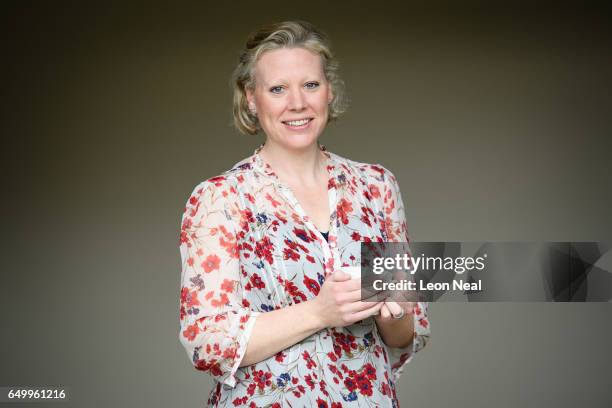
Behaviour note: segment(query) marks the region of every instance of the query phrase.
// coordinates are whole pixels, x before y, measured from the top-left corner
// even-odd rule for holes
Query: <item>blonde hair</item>
[[[249,35],[244,48],[240,53],[239,62],[234,71],[231,80],[233,91],[233,120],[236,127],[241,133],[253,135],[257,133],[260,128],[257,117],[248,108],[246,89],[253,90],[255,86],[254,71],[255,65],[261,55],[267,51],[282,48],[304,48],[321,56],[324,74],[331,87],[333,98],[328,107],[328,122],[337,119],[346,109],[347,102],[344,92],[344,84],[338,73],[339,64],[331,52],[331,45],[327,37],[312,24],[302,21],[286,21],[262,27]]]

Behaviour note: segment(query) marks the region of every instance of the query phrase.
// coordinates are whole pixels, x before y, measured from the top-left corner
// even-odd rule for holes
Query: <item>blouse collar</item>
[[[330,183],[329,188],[336,187],[340,184],[344,184],[346,177],[341,170],[341,166],[336,157],[333,153],[328,152],[325,146],[321,144],[318,144],[320,150],[327,158],[327,170],[330,176]],[[265,175],[279,182],[278,176],[274,172],[271,166],[262,159],[260,152],[264,146],[262,143],[254,152],[251,160],[252,168],[256,171]]]

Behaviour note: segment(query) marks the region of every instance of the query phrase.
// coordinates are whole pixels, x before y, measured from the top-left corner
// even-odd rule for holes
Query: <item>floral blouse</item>
[[[403,349],[389,347],[382,341],[372,316],[349,326],[324,329],[267,359],[249,366],[240,367],[257,315],[315,298],[327,275],[342,266],[358,266],[360,261],[360,242],[404,242],[408,240],[403,204],[395,176],[382,166],[355,162],[321,149],[327,158],[329,207],[332,211],[328,242],[310,220],[288,187],[284,185],[259,155],[260,147],[254,154],[223,174],[199,183],[189,198],[182,218],[180,249],[182,263],[180,305],[180,339],[196,369],[207,372],[217,381],[208,398],[208,406],[286,407],[353,407],[398,407],[395,386],[404,366],[427,342],[429,334],[426,303],[417,303],[414,316],[414,339],[411,345]]]

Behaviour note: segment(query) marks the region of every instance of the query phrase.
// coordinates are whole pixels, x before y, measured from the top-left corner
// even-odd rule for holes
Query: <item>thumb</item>
[[[391,314],[395,316],[396,315],[400,315],[402,312],[402,306],[394,301],[389,301],[387,302],[386,303],[386,307],[387,306]]]

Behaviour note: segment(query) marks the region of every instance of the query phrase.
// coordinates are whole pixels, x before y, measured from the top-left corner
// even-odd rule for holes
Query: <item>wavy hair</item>
[[[240,54],[239,61],[232,75],[231,82],[233,89],[233,123],[241,133],[255,135],[260,129],[258,118],[249,111],[246,93],[247,89],[254,90],[255,86],[254,70],[256,62],[264,52],[281,48],[303,48],[317,54],[321,57],[324,74],[331,87],[333,98],[328,107],[328,122],[337,119],[346,110],[347,102],[344,90],[344,83],[338,73],[339,65],[331,50],[331,45],[326,35],[320,31],[313,25],[304,21],[286,21],[265,26],[250,34],[243,49]]]

